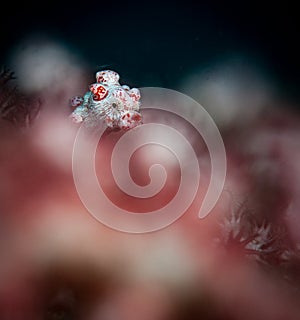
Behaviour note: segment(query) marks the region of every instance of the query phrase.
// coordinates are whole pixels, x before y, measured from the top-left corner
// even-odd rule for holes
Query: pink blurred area
[[[89,214],[78,197],[72,175],[72,150],[78,127],[68,117],[68,99],[82,87],[85,77],[75,73],[71,82],[67,81],[50,90],[37,88],[46,102],[32,127],[20,133],[10,125],[1,126],[0,155],[0,211],[0,318],[5,320],[66,319],[70,320],[129,319],[163,320],[168,319],[250,319],[297,319],[300,315],[300,309],[298,304],[300,283],[298,276],[297,244],[299,240],[299,175],[297,163],[299,152],[300,115],[283,106],[269,106],[266,110],[242,125],[233,122],[225,128],[221,128],[227,152],[228,170],[224,192],[211,214],[205,219],[197,219],[199,204],[203,199],[211,171],[207,163],[207,150],[201,146],[197,152],[203,184],[199,189],[195,200],[184,216],[167,228],[147,234],[126,234],[106,227]],[[112,148],[122,133],[108,131],[101,141],[103,145],[96,158],[96,167],[100,182],[110,198],[128,210],[137,211],[155,208],[168,202],[176,192],[180,176],[180,169],[172,157],[167,156],[161,148],[143,149],[132,158],[131,176],[139,183],[147,183],[149,165],[158,157],[167,166],[168,180],[166,186],[158,196],[144,201],[132,201],[115,186],[112,175],[108,170]],[[242,245],[236,246],[222,238],[222,232],[230,232],[231,225],[220,224],[234,209],[236,202],[246,200],[259,221],[266,219],[268,223],[285,225],[287,232],[285,239],[290,245],[283,263],[258,264],[256,257],[262,254],[276,255],[277,251],[259,251],[249,260]],[[177,124],[190,135],[190,140],[197,145],[197,137],[183,121]],[[240,234],[249,226],[241,220],[237,227]],[[57,113],[59,107],[67,109]]]

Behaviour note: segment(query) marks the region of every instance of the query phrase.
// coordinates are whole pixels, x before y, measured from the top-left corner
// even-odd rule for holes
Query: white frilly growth
[[[136,88],[131,88],[126,85],[120,85],[119,80],[119,74],[114,71],[108,70],[104,70],[96,73],[96,83],[94,83],[89,86],[89,90],[83,97],[79,96],[73,97],[70,102],[71,106],[75,108],[71,115],[72,120],[76,123],[80,123],[87,119],[88,125],[93,126],[99,124],[99,120],[104,121],[109,128],[127,130],[132,128],[142,123],[142,118],[140,112],[140,91]]]

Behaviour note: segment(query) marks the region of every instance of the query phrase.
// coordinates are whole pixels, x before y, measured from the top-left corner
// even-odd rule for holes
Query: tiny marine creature
[[[99,120],[104,121],[108,128],[127,130],[142,124],[142,117],[140,113],[140,91],[136,88],[131,88],[126,85],[120,85],[119,80],[119,75],[117,72],[109,70],[104,70],[96,73],[96,83],[91,84],[89,87],[89,91],[84,94],[84,96],[76,96],[71,99],[70,103],[73,108],[75,108],[71,115],[73,122],[80,123],[86,120],[89,125],[94,126],[98,124]]]

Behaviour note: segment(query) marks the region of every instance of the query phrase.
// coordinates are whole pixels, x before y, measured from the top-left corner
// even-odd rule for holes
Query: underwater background
[[[6,2],[2,4],[0,25],[0,320],[97,320],[126,319],[164,320],[199,319],[222,320],[263,320],[296,319],[300,318],[300,172],[299,168],[300,152],[300,50],[298,44],[300,23],[296,4],[287,3],[188,1],[134,1],[129,3],[113,1],[74,1]],[[72,158],[79,125],[71,121],[70,115],[74,109],[69,103],[73,96],[84,96],[99,70],[112,70],[120,74],[120,84],[135,88],[154,87],[173,89],[192,98],[206,110],[216,125],[226,151],[226,180],[217,204],[206,218],[198,219],[197,214],[209,184],[212,168],[209,149],[204,138],[185,119],[159,111],[151,113],[143,109],[143,89],[141,89],[141,113],[145,123],[158,122],[180,131],[195,152],[201,176],[194,200],[181,217],[165,228],[149,233],[131,234],[110,228],[93,217],[81,201],[75,185]],[[106,129],[95,152],[95,174],[109,199],[122,209],[141,215],[168,203],[176,196],[181,180],[181,168],[191,168],[186,146],[171,138],[183,160],[178,161],[170,149],[158,145],[144,146],[133,154],[128,171],[138,186],[148,185],[151,164],[161,163],[166,169],[167,179],[161,192],[148,199],[135,199],[117,187],[111,169],[111,156],[116,144],[127,132]],[[202,113],[191,109],[189,103],[183,104],[182,113],[193,119]],[[84,170],[86,149],[83,143],[78,153]],[[184,187],[185,194],[192,193],[192,183]],[[138,139],[149,138],[141,134]]]

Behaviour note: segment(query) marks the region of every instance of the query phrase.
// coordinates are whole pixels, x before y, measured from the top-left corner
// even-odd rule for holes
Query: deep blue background
[[[283,5],[243,2],[236,3],[226,1],[222,4],[211,2],[207,3],[187,1],[167,1],[113,2],[107,2],[103,1],[77,1],[71,2],[45,1],[37,3],[25,3],[6,2],[7,8],[2,10],[0,22],[1,32],[1,62],[5,64],[12,48],[22,39],[30,33],[43,33],[56,37],[74,50],[90,63],[92,69],[96,71],[103,64],[125,75],[129,75],[133,85],[143,86],[154,85],[176,88],[180,78],[190,73],[195,67],[204,66],[213,61],[239,53],[263,65],[265,69],[280,85],[282,92],[292,99],[300,100],[299,86],[300,82],[300,50],[298,45],[300,24],[296,7],[287,3]]]

